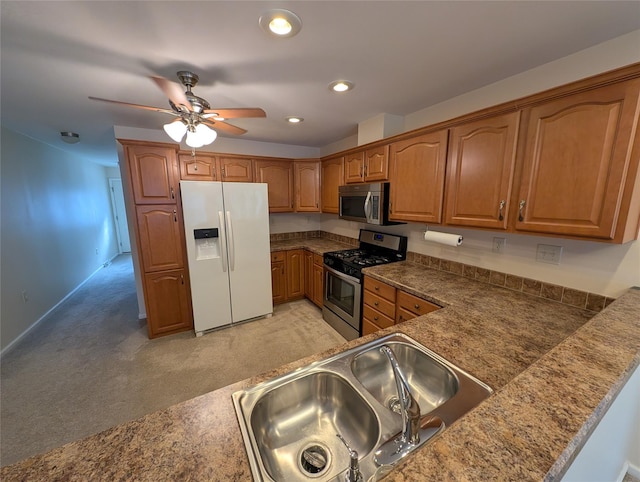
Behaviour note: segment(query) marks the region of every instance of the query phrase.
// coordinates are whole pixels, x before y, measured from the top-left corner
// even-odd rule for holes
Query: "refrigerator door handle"
[[[224,215],[222,211],[218,211],[219,223],[221,233],[218,239],[220,240],[221,255],[222,261],[222,266],[223,272],[227,272],[227,256],[226,241],[225,224]]]
[[[228,236],[229,265],[230,271],[234,271],[235,265],[235,244],[234,240],[232,220],[230,211],[226,211],[226,216]]]

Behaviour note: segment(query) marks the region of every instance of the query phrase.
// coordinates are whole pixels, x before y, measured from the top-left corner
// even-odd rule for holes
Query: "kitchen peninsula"
[[[1,469],[1,480],[198,480],[245,481],[252,477],[230,394],[393,331],[401,331],[490,385],[496,393],[446,430],[441,436],[409,456],[404,464],[395,468],[384,480],[558,480],[574,456],[640,361],[640,290],[632,288],[598,314],[447,273],[406,261],[367,269],[366,275],[438,304],[445,308],[345,344],[341,347],[290,364],[118,426],[95,435]]]

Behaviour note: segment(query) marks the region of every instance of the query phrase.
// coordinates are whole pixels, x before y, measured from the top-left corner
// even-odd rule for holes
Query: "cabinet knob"
[[[404,321],[403,315],[400,315],[399,317],[399,321],[401,322]]]
[[[379,304],[379,302],[375,301],[374,304],[374,306],[378,306]]]
[[[420,305],[419,304],[415,304],[414,307],[417,311],[418,310],[420,309]]]
[[[519,214],[518,219],[520,222],[524,221],[523,212],[526,202],[525,200],[521,200],[519,204]]]
[[[174,222],[177,222],[177,212],[174,208],[173,212]]]
[[[184,282],[184,275],[181,274],[181,283],[182,285],[186,284]]]
[[[171,199],[175,199],[175,194],[173,186],[171,186],[170,189],[170,193]]]
[[[379,286],[374,286],[374,288],[377,292],[379,290]]]
[[[378,316],[374,316],[374,321],[378,321]]]
[[[499,214],[498,218],[501,222],[504,218],[503,213],[503,209],[506,203],[505,200],[501,200],[499,206]]]

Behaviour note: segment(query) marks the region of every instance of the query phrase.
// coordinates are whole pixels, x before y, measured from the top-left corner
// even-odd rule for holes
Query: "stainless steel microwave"
[[[389,182],[379,183],[357,184],[339,186],[339,217],[342,219],[377,225],[400,224],[388,222],[389,202]]]

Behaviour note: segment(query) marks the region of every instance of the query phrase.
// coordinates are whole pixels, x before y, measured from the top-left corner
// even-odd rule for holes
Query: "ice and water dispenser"
[[[196,260],[211,259],[220,257],[219,238],[219,233],[218,228],[206,228],[202,229],[194,229],[194,233],[196,252]]]

